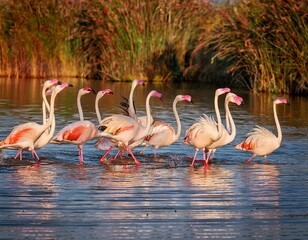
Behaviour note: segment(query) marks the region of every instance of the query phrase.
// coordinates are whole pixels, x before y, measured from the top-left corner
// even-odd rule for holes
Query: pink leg
[[[267,165],[268,162],[267,159],[267,155],[265,155],[264,157],[264,161]]]
[[[145,146],[140,152],[141,155],[148,146],[146,144]]]
[[[19,149],[17,153],[14,158],[15,160],[19,155],[21,161],[22,159],[22,150]]]
[[[32,153],[32,155],[36,157],[39,162],[40,160],[35,150],[33,148]]]
[[[192,163],[189,165],[193,167],[194,165],[194,163],[196,159],[197,154],[199,150],[200,149],[196,149],[193,159]]]
[[[208,155],[206,160],[204,164],[204,166],[208,165],[208,164],[210,160],[210,152],[208,152]]]
[[[154,148],[154,156],[156,159],[157,148]]]
[[[206,153],[203,149],[203,160],[206,161]]]
[[[132,156],[134,160],[136,165],[139,166],[142,164],[137,160],[129,147],[130,146],[127,146],[127,150],[129,153],[130,155],[131,153],[131,157]]]
[[[108,154],[114,147],[115,146],[111,146],[101,158],[100,161],[101,164],[104,164],[104,160]]]
[[[253,154],[247,161],[246,159],[246,163],[250,163],[250,161],[257,155]]]
[[[78,150],[79,160],[79,164],[82,165],[84,164],[83,153],[83,146],[82,145],[78,145]]]
[[[120,153],[121,157],[123,152],[120,148],[114,157],[113,160],[117,160],[116,159],[118,156],[120,152],[121,154]]]

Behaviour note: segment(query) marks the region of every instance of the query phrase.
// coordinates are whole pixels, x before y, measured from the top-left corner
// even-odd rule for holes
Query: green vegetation
[[[308,36],[308,2],[291,0],[243,0],[233,4],[212,5],[209,1],[197,0],[190,1],[174,0],[159,0],[155,1],[137,0],[0,0],[0,75],[12,77],[40,77],[40,78],[69,76],[122,81],[137,78],[150,81],[166,81],[170,80],[203,81],[229,85],[245,86],[256,91],[264,91],[303,94],[308,94],[307,58]]]

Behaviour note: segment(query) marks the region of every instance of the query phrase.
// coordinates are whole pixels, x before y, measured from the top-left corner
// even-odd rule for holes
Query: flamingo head
[[[218,88],[216,91],[215,95],[219,95],[218,96],[228,92],[230,92],[230,88]]]
[[[144,81],[137,79],[135,79],[134,81],[133,79],[132,88],[134,88],[138,85],[142,85],[145,86]]]
[[[107,94],[113,94],[112,90],[108,89],[104,89],[106,90],[102,90],[97,93],[97,98],[100,98]]]
[[[158,98],[161,100],[163,100],[163,95],[160,93],[154,90],[152,90],[149,94],[150,96]]]
[[[181,101],[187,101],[192,103],[192,97],[189,95],[178,95],[179,100],[178,98],[178,100]]]
[[[61,81],[60,81],[57,79],[54,79],[50,80],[46,80],[44,83],[44,87],[45,89],[49,88],[53,86],[60,85],[62,84]]]
[[[55,94],[59,93],[61,91],[67,87],[73,87],[73,85],[69,83],[62,83],[61,85],[57,85],[54,89],[52,93]]]
[[[86,88],[82,88],[79,90],[79,94],[83,95],[87,94],[91,92],[95,94],[96,94],[95,90],[89,87],[84,87]]]
[[[232,93],[228,93],[226,97],[226,101],[228,102],[232,102],[238,104],[236,105],[241,105],[242,101],[243,103],[243,98],[240,98],[242,97],[235,95],[237,94]]]
[[[287,104],[288,103],[286,99],[280,97],[276,97],[275,99],[274,97],[274,104],[278,104],[282,103]]]

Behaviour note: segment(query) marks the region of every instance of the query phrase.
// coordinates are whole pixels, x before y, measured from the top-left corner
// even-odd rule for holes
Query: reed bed
[[[249,88],[258,91],[266,91],[274,93],[283,93],[304,94],[308,94],[308,76],[307,71],[308,57],[307,53],[308,47],[308,1],[282,0],[259,0],[255,1],[243,0],[234,5],[224,6],[220,11],[222,24],[218,24],[216,30],[209,35],[203,36],[200,44],[194,54],[196,55],[199,49],[206,49],[208,54],[211,50],[215,52],[212,58],[212,62],[223,59],[229,63],[228,68],[228,72],[236,76],[238,81]]]

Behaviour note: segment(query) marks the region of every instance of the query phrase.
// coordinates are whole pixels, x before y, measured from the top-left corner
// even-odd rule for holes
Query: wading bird
[[[282,137],[282,133],[280,124],[277,115],[276,105],[282,103],[286,104],[287,100],[283,98],[278,97],[273,100],[273,110],[275,122],[278,134],[276,137],[272,132],[268,130],[263,127],[257,126],[250,132],[246,134],[247,138],[242,142],[236,145],[235,148],[238,149],[252,152],[252,156],[245,162],[249,162],[256,156],[264,156],[264,161],[268,160],[267,159],[267,155],[271,153],[279,147],[281,143]]]
[[[208,152],[207,147],[211,145],[214,142],[219,140],[222,136],[223,128],[221,121],[221,117],[218,106],[218,97],[223,94],[230,92],[230,88],[220,88],[215,91],[214,104],[216,114],[217,122],[211,117],[204,114],[203,117],[201,117],[189,128],[186,131],[183,143],[187,145],[193,146],[195,149],[195,153],[192,162],[190,166],[194,166],[194,163],[198,152],[201,148],[203,151],[203,159],[207,165],[209,159],[206,156],[205,152]]]
[[[186,101],[191,102],[191,96],[187,95],[177,95],[174,100],[173,103],[173,112],[176,120],[177,126],[177,130],[176,134],[174,128],[170,125],[164,122],[159,121],[155,121],[153,125],[153,129],[151,133],[147,136],[146,137],[144,142],[145,146],[140,153],[141,153],[145,150],[147,146],[152,146],[155,148],[154,153],[154,157],[156,157],[156,151],[161,147],[168,146],[172,144],[177,141],[180,137],[182,128],[180,120],[176,106],[179,101]]]
[[[42,124],[39,124],[34,122],[30,122],[16,126],[12,131],[5,139],[0,142],[0,149],[5,148],[10,149],[27,150],[32,152],[39,162],[39,158],[35,150],[34,145],[39,138],[51,125],[53,120],[54,114],[54,105],[55,99],[58,93],[67,87],[72,85],[66,83],[61,84],[55,87],[52,93],[50,102],[50,113],[48,121]],[[20,153],[20,158],[22,161],[22,156]]]
[[[51,143],[58,144],[73,144],[78,146],[78,150],[79,162],[81,165],[84,163],[83,152],[83,147],[85,143],[94,138],[100,137],[99,133],[100,133],[94,123],[88,120],[84,120],[83,113],[81,105],[81,96],[88,93],[93,92],[95,93],[92,88],[83,88],[79,90],[77,98],[77,102],[78,110],[80,118],[80,121],[75,122],[68,125],[58,132],[54,138],[52,139]],[[103,94],[111,94],[111,91],[107,91]]]
[[[207,147],[208,151],[208,155],[215,152],[217,148],[219,148],[228,144],[232,142],[234,139],[236,135],[236,129],[234,121],[229,108],[229,103],[231,102],[236,104],[239,105],[243,102],[242,98],[233,93],[229,93],[226,95],[225,102],[226,122],[226,127],[227,128],[223,127],[223,132],[221,138],[217,141],[213,142],[210,146]],[[208,156],[208,157],[210,161],[210,156]],[[230,127],[230,123],[231,125],[231,130]]]
[[[133,157],[136,165],[139,166],[140,162],[135,158],[134,154],[133,154],[129,145],[143,138],[148,135],[151,125],[151,117],[150,106],[149,102],[151,97],[161,98],[162,94],[154,90],[152,90],[148,95],[146,99],[146,126],[142,126],[139,122],[129,116],[125,116],[120,114],[115,114],[105,118],[101,122],[99,128],[102,132],[100,136],[108,138],[112,140],[117,143],[117,145],[120,149],[127,150],[129,154]],[[115,146],[111,146],[107,151],[102,157],[100,161],[104,164],[104,159],[113,148]]]

